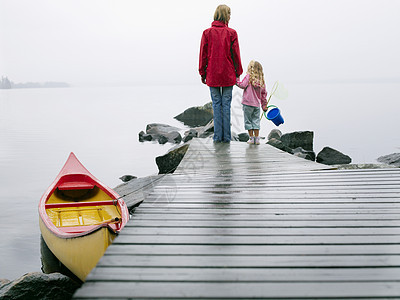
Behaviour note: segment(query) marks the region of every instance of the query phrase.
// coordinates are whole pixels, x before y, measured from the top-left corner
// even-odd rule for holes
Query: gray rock
[[[246,131],[245,133],[239,133],[238,136],[240,142],[247,142],[249,139],[249,135]]]
[[[10,280],[6,279],[0,279],[0,290],[2,286],[11,282]]]
[[[304,150],[303,148],[299,147],[296,148],[292,150],[292,151],[295,156],[303,158],[308,160],[315,161],[316,157],[315,153],[314,151]]]
[[[183,158],[189,146],[189,144],[183,144],[183,145],[172,148],[168,153],[162,156],[160,156],[156,157],[156,163],[158,167],[159,171],[159,174],[162,174],[173,173],[176,169]]]
[[[329,147],[324,147],[318,154],[316,160],[317,162],[322,163],[327,165],[346,164],[350,164],[351,162],[351,158],[347,155],[344,154],[337,150],[333,149]]]
[[[303,148],[305,150],[313,151],[313,139],[314,133],[311,131],[298,131],[300,132],[295,132],[284,134],[281,136],[280,140],[288,147],[292,149],[299,147]]]
[[[347,164],[343,165],[336,165],[335,167],[339,170],[348,170],[365,169],[377,169],[392,168],[396,168],[395,166],[391,166],[384,164]]]
[[[124,182],[127,182],[133,179],[134,179],[138,178],[136,176],[128,175],[124,175],[118,178]]]
[[[182,138],[181,134],[177,131],[173,131],[165,134],[163,135],[169,140],[167,141],[171,143],[175,143],[177,144],[181,143],[182,139]]]
[[[282,135],[282,132],[281,131],[277,129],[273,129],[269,134],[267,138],[268,138],[269,141],[271,139],[274,138],[278,140],[280,140]]]
[[[34,272],[32,273],[28,273],[13,281],[3,284],[0,289],[0,299],[28,299],[37,300],[71,299],[74,292],[81,285],[66,276],[59,273],[45,274],[38,272]]]
[[[380,162],[385,163],[385,164],[397,167],[400,167],[400,153],[393,153],[391,154],[379,157],[377,160]]]
[[[175,131],[171,132],[163,134],[157,136],[157,140],[160,144],[164,144],[168,142],[171,143],[179,144],[182,140],[182,138],[179,132]]]
[[[159,144],[164,144],[168,142],[168,138],[167,137],[163,135],[159,135],[157,140]]]
[[[141,142],[148,141],[152,141],[153,137],[152,139],[152,135],[148,134],[147,134],[143,131],[142,130],[139,134],[139,141]]]
[[[166,134],[175,131],[179,131],[180,129],[176,127],[171,126],[166,124],[156,123],[151,123],[146,126],[146,132],[147,134],[156,135]]]
[[[192,128],[188,131],[186,131],[183,138],[183,142],[187,142],[192,139],[198,136],[198,132],[197,130]]]
[[[182,122],[189,127],[204,126],[210,122],[213,118],[213,114],[212,103],[211,101],[203,106],[193,107],[187,109],[182,113],[174,117],[177,120]]]
[[[292,154],[292,149],[285,145],[282,141],[275,138],[272,138],[268,140],[267,144],[268,144],[283,151],[287,152],[291,154]]]
[[[168,142],[173,143],[180,143],[182,140],[182,135],[178,132],[179,128],[175,127],[165,124],[155,123],[146,125],[146,133],[142,131],[139,134],[139,142],[150,141],[157,141],[161,144],[164,144]]]

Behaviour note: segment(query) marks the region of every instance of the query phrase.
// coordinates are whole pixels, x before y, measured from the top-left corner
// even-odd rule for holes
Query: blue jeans
[[[210,87],[210,91],[212,100],[214,119],[214,135],[213,140],[216,142],[231,142],[231,108],[232,94],[233,86],[229,87]]]

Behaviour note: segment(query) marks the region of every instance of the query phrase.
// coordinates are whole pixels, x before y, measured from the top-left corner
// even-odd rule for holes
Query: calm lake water
[[[172,118],[188,107],[202,105],[210,101],[207,87],[199,84],[194,86],[159,86],[47,89],[0,90],[0,195],[3,206],[0,220],[3,236],[0,246],[0,278],[15,279],[27,272],[41,271],[37,204],[41,196],[57,175],[72,150],[88,170],[109,187],[114,187],[122,182],[117,178],[127,173],[140,177],[156,174],[158,170],[154,158],[165,153],[174,145],[159,145],[151,142],[143,143],[138,142],[138,133],[152,122],[165,123],[185,129],[183,125]],[[352,157],[354,163],[374,163],[379,156],[400,151],[400,117],[400,83],[350,84],[286,84],[290,96],[286,100],[272,99],[271,103],[280,108],[285,121],[279,128],[283,133],[307,130],[314,131],[314,149],[317,154],[324,146],[330,146]],[[232,131],[244,132],[240,100],[241,90],[235,88],[232,106]],[[272,122],[263,119],[261,134],[265,136],[275,127]]]

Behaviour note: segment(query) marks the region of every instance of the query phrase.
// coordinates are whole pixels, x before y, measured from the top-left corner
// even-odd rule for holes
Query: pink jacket
[[[260,107],[260,103],[262,108],[264,108],[267,103],[267,92],[265,86],[263,87],[256,87],[250,84],[249,81],[249,74],[246,74],[246,75],[242,81],[238,78],[237,79],[236,85],[240,88],[244,89],[242,101],[242,104],[250,106],[259,107]]]

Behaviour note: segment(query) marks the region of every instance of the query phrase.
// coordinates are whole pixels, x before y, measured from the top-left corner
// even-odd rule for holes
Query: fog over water
[[[76,85],[99,85],[196,83],[199,79],[197,71],[199,46],[202,31],[210,26],[216,6],[222,2],[216,1],[169,1],[89,0],[85,1],[69,0],[0,0],[0,75],[8,76],[14,82],[40,81],[64,81]],[[311,0],[291,0],[253,1],[225,1],[231,8],[232,14],[229,26],[237,30],[244,68],[253,59],[259,60],[264,67],[267,81],[301,81],[320,80],[324,81],[385,80],[400,80],[399,38],[400,22],[398,16],[400,2],[396,0],[329,0],[325,1]]]
[[[155,143],[138,143],[137,133],[149,123],[158,122],[183,127],[172,118],[190,106],[203,105],[210,100],[208,88],[201,84],[197,69],[201,33],[211,24],[218,1],[177,1],[67,0],[0,0],[0,74],[17,83],[32,82],[68,82],[72,88],[46,89],[22,89],[0,90],[0,202],[8,204],[1,211],[0,226],[6,233],[0,245],[0,278],[14,279],[27,272],[40,271],[39,236],[37,205],[41,196],[57,175],[71,150],[95,176],[112,188],[120,183],[118,177],[125,174],[145,176],[157,173],[154,158],[165,153],[172,145],[161,146]],[[287,87],[290,96],[284,100],[273,98],[271,104],[278,105],[286,122],[278,128],[285,132],[311,130],[315,132],[314,148],[316,152],[328,145],[350,155],[355,163],[374,163],[378,156],[400,151],[399,119],[400,103],[400,17],[400,0],[373,1],[369,0],[296,0],[250,1],[226,1],[232,12],[230,26],[238,31],[243,68],[254,58],[263,64],[268,91],[277,79]],[[236,132],[244,131],[240,101],[241,90],[235,88],[232,106],[232,129]],[[274,127],[271,121],[261,120],[261,135],[266,136]]]

